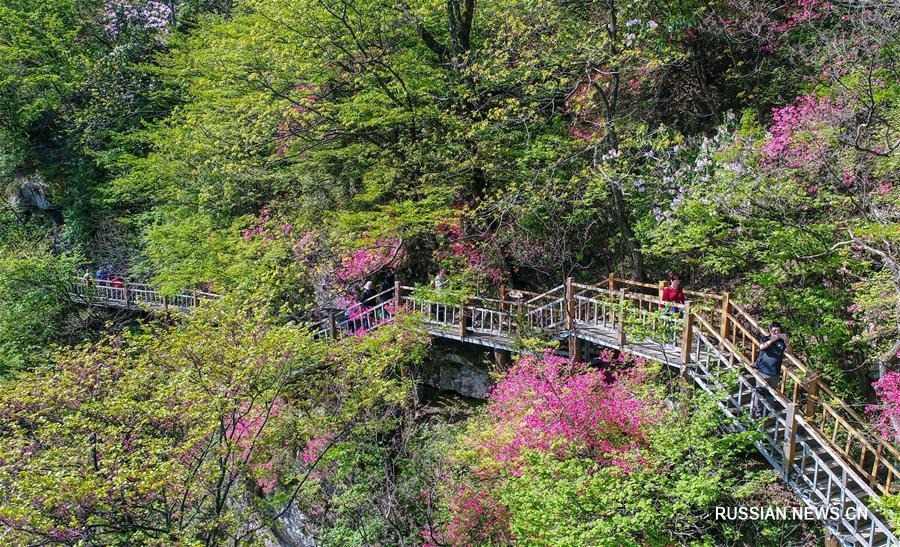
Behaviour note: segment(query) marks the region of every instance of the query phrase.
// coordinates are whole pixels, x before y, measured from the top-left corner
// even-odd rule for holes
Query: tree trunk
[[[448,20],[448,28],[450,40],[450,50],[455,62],[470,49],[471,43],[471,32],[474,16],[475,0],[448,0],[447,4]]]
[[[646,273],[640,246],[636,239],[634,232],[631,226],[630,220],[622,192],[618,187],[613,187],[612,191],[614,211],[617,223],[621,234],[623,238],[623,242],[626,252],[630,255],[632,266],[632,273],[636,281],[646,281]]]

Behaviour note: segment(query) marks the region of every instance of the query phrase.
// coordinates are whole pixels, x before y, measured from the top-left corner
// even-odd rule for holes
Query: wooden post
[[[730,293],[726,292],[722,295],[723,297],[721,311],[720,333],[720,337],[723,341],[727,339],[728,327],[728,319],[730,304]]]
[[[619,292],[619,311],[617,325],[617,343],[619,350],[623,350],[626,342],[625,327],[625,299],[626,289],[622,288]]]
[[[807,399],[806,406],[804,412],[804,417],[810,417],[815,415],[820,382],[820,374],[815,373],[806,381]]]
[[[581,360],[581,341],[576,334],[576,313],[575,290],[574,281],[572,277],[568,277],[565,284],[566,290],[566,328],[568,331],[569,358],[575,360]]]
[[[575,322],[575,307],[573,277],[568,277],[565,282],[566,304],[566,322],[565,320],[566,329],[570,331],[574,330]]]
[[[401,285],[400,281],[395,281],[394,288],[394,305],[398,310],[402,305],[402,300]]]
[[[459,336],[463,339],[466,335],[466,329],[467,317],[469,308],[467,300],[463,300],[460,306],[459,331]]]
[[[569,358],[580,362],[583,358],[582,353],[582,341],[572,332],[569,336],[568,343],[569,341]]]
[[[329,311],[329,334],[332,340],[337,340],[337,326],[334,311]]]
[[[125,309],[129,309],[129,292],[130,294],[129,283],[126,281],[123,282],[124,300],[124,305]]]
[[[790,475],[790,469],[794,459],[796,451],[796,403],[788,403],[786,411],[784,451],[783,449],[782,474],[786,481]]]
[[[870,488],[875,488],[875,484],[878,477],[878,470],[881,463],[882,452],[884,441],[883,437],[879,436],[879,439],[875,454],[872,468],[871,473],[869,473],[870,478],[869,483]]]
[[[198,291],[196,289],[192,289],[192,307],[197,307],[199,303]]]
[[[665,287],[665,282],[663,281],[659,281],[658,284],[658,297],[661,301],[662,300]]]
[[[609,291],[614,292],[616,289],[616,281],[615,274],[616,273],[612,272],[609,274],[608,281],[608,287]]]
[[[683,307],[683,315],[682,352],[681,361],[682,367],[684,370],[691,359],[691,355],[693,340],[693,315],[690,309],[690,304],[686,303]]]
[[[516,300],[516,316],[515,323],[516,335],[521,338],[521,324],[525,319],[524,310],[525,312],[524,298],[520,296]]]
[[[499,290],[500,312],[504,311],[507,289],[505,283],[499,287]]]

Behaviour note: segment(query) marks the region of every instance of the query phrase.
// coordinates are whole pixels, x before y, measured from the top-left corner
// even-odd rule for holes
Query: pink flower
[[[794,168],[800,168],[820,160],[824,152],[829,146],[825,133],[833,124],[838,116],[839,108],[827,97],[819,98],[812,94],[805,94],[797,97],[791,105],[773,110],[773,123],[769,130],[769,136],[761,149],[763,157],[771,163],[784,165]]]
[[[866,407],[866,412],[879,413],[878,430],[887,438],[896,440],[900,437],[900,433],[894,425],[895,421],[900,417],[900,373],[894,372],[888,372],[880,379],[872,384],[880,401],[880,405],[870,405]]]

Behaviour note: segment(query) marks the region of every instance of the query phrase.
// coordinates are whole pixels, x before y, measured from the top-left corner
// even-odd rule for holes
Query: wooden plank
[[[796,431],[797,427],[796,416],[796,404],[792,402],[787,405],[785,423],[785,429],[782,468],[782,473],[783,477],[786,481],[790,479],[790,473],[796,451]]]

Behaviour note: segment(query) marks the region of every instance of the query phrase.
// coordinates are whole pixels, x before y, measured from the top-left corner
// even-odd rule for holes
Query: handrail
[[[528,300],[523,303],[526,304],[530,304],[542,298],[549,298],[551,294],[563,288],[563,286],[557,286]]]
[[[846,430],[847,440],[842,451],[846,459],[875,482],[883,493],[890,493],[896,476],[900,476],[900,451],[892,442],[887,442],[876,433],[870,436],[872,430],[864,418],[848,405],[824,382],[818,381],[819,394],[812,396],[805,387],[803,379],[793,375],[786,366],[783,370],[783,375],[789,374],[794,383],[794,391],[806,390],[806,397],[812,397],[823,407],[821,419],[823,426],[830,418],[835,424],[833,437],[837,436],[837,423]],[[795,356],[787,353],[786,358],[790,364],[806,376],[810,376],[810,369]],[[740,319],[745,320],[762,333],[766,332],[743,308],[736,304],[731,305],[741,315]],[[857,442],[859,454],[858,458],[853,455],[851,437]],[[749,332],[749,339],[756,349],[759,345],[759,340]],[[873,456],[871,471],[866,464],[867,453]],[[882,467],[888,474],[882,481],[878,473]],[[743,331],[748,330],[737,321],[732,323]]]
[[[446,326],[459,325],[461,333],[468,329],[512,336],[517,330],[512,319],[520,315],[530,320],[532,328],[558,331],[561,325],[579,317],[582,308],[574,302],[589,302],[600,305],[618,306],[620,297],[643,312],[653,313],[674,304],[662,300],[647,289],[659,289],[659,285],[610,277],[598,284],[590,285],[568,281],[526,301],[474,296],[462,304],[440,304],[402,294],[415,288],[397,284],[402,295],[399,303],[409,303],[427,315],[429,320]],[[900,471],[900,450],[891,442],[876,436],[862,416],[849,406],[825,383],[812,377],[811,370],[795,355],[787,354],[779,386],[772,391],[787,402],[806,405],[806,424],[838,458],[852,468],[854,472],[869,479],[867,484],[883,493],[891,493]],[[723,354],[759,380],[761,378],[752,366],[759,351],[760,337],[767,332],[743,307],[724,296],[698,291],[685,291],[685,294],[721,301],[722,305],[701,313],[691,304],[685,318],[692,319],[698,335],[718,345]],[[90,286],[79,280],[74,290],[76,297],[86,300],[96,297],[102,299],[105,305],[127,307],[143,305],[158,308],[170,306],[185,310],[197,305],[200,299],[218,298],[213,292],[185,291],[167,298],[145,283],[92,279]],[[348,320],[371,325],[387,314],[387,306],[379,304],[370,309],[358,302],[345,311],[363,310]],[[603,326],[622,329],[621,316],[604,306]],[[384,304],[386,295],[396,290],[396,286],[373,295],[372,299]],[[549,324],[542,316],[549,313],[554,317]],[[691,345],[685,342],[685,353]],[[330,329],[326,319],[324,330]]]
[[[651,289],[656,292],[658,292],[660,288],[660,283],[656,284],[625,279],[615,278],[616,285],[623,285],[635,287],[639,287],[643,289]],[[723,295],[687,289],[682,289],[686,297],[691,297],[711,299],[720,301],[724,299]]]
[[[800,403],[804,394],[807,401],[811,398],[822,407],[822,425],[826,424],[829,417],[835,424],[832,435],[828,434],[813,423],[809,426],[816,430],[834,450],[842,454],[841,460],[846,461],[853,466],[856,471],[869,478],[869,484],[876,486],[884,494],[890,493],[895,478],[900,475],[900,471],[896,462],[900,462],[900,451],[890,443],[879,440],[874,445],[865,433],[866,429],[858,424],[853,424],[839,413],[836,408],[815,395],[810,393],[803,378],[784,366],[780,389],[787,387],[787,378],[793,383],[793,392],[789,398],[791,402]],[[695,315],[694,320],[708,329],[717,340],[752,373],[756,375],[752,362],[731,340],[724,338],[700,315]],[[820,383],[819,389],[835,397],[841,408],[855,420],[863,421],[861,417],[849,408],[825,385]],[[844,429],[846,441],[843,447],[836,444],[839,423]],[[810,370],[802,365],[796,368],[802,372],[804,376],[808,376]],[[760,341],[750,333],[750,340],[757,348]],[[867,463],[867,455],[871,455],[873,459],[870,467]],[[882,469],[887,475],[883,480],[879,474]],[[894,462],[887,456],[893,456]]]
[[[545,310],[555,305],[562,303],[565,299],[559,298],[546,303],[536,307],[533,305],[530,306],[526,304],[525,307],[528,308],[527,314]]]
[[[749,372],[758,382],[765,385],[767,382],[758,371],[753,368],[751,364],[742,353],[737,350],[730,341],[721,339],[721,338],[707,321],[700,316],[695,316],[694,319],[701,328],[706,328],[712,339],[718,339],[724,346],[727,349],[740,360],[745,372]],[[843,462],[846,458],[837,453],[831,445],[816,427],[812,424],[807,424],[810,430],[815,433],[819,434],[822,438],[818,439],[826,451],[827,450],[838,460]],[[770,390],[771,394],[784,405],[795,401],[790,400],[781,392],[774,390]],[[864,482],[858,477],[861,487],[871,495],[874,496],[875,492]],[[799,415],[798,420],[803,419]]]

